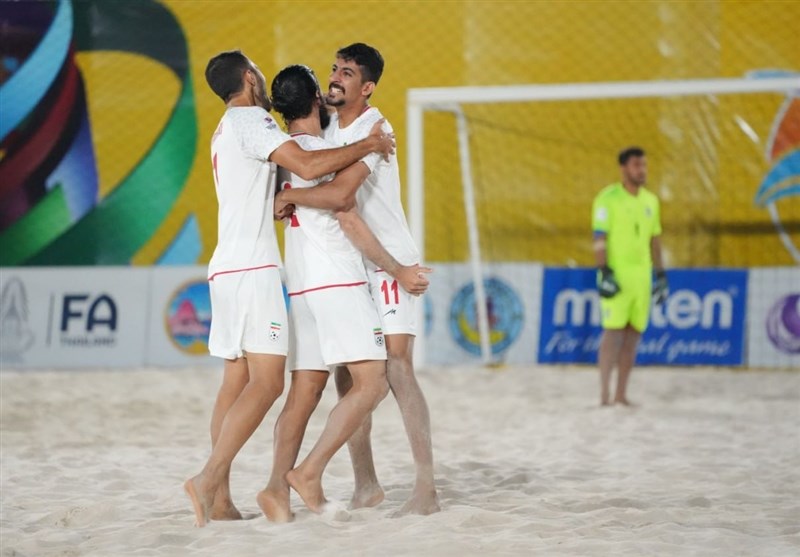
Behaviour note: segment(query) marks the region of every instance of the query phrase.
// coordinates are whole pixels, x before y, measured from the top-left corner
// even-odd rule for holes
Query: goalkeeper
[[[610,377],[614,367],[618,370],[617,384],[614,403],[630,406],[626,393],[628,380],[634,363],[641,334],[647,328],[651,299],[657,304],[664,303],[668,294],[668,285],[662,262],[660,238],[661,231],[659,201],[653,193],[644,188],[647,174],[646,154],[641,148],[631,147],[622,151],[618,157],[622,180],[604,188],[594,200],[592,223],[594,234],[594,251],[598,268],[598,289],[601,301],[603,335],[600,343],[598,361],[601,378],[601,405],[606,406],[612,404],[610,396]],[[655,282],[651,279],[655,267]]]

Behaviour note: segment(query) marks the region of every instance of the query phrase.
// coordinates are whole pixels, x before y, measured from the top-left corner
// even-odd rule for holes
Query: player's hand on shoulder
[[[426,292],[430,283],[426,275],[434,270],[416,264],[412,266],[401,266],[399,270],[394,277],[405,291],[413,295],[418,296]]]
[[[372,127],[368,137],[375,141],[375,147],[372,152],[381,154],[384,160],[388,161],[390,156],[394,154],[396,146],[395,137],[393,133],[387,133],[383,131],[382,127],[386,119],[380,118]]]

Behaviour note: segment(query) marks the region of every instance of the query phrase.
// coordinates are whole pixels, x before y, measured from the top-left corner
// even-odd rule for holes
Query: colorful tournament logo
[[[29,313],[27,292],[24,285],[20,279],[14,277],[7,282],[0,293],[0,360],[10,363],[22,361],[22,354],[30,348],[34,341],[34,335],[28,324]]]
[[[791,294],[778,300],[768,312],[766,320],[766,330],[771,343],[779,350],[788,354],[800,354],[800,294]]]
[[[797,91],[787,97],[777,113],[767,142],[765,156],[771,164],[771,168],[758,188],[755,199],[756,205],[767,209],[784,246],[792,255],[796,262],[800,263],[800,246],[796,244],[782,222],[779,209],[781,200],[800,196],[800,98]],[[795,73],[783,72],[759,72],[752,73],[750,77],[787,77],[800,75]]]
[[[521,298],[510,285],[497,278],[484,279],[490,330],[490,340],[493,354],[498,354],[508,349],[520,335],[524,321],[524,312]],[[470,283],[460,289],[453,298],[450,309],[450,330],[455,341],[465,350],[474,355],[480,355],[480,338],[477,319],[474,285]]]
[[[0,67],[0,173],[3,177],[0,193],[0,266],[41,265],[129,265],[157,232],[183,191],[194,161],[197,132],[194,97],[186,37],[174,13],[156,0],[141,0],[124,5],[100,0],[57,0],[45,2],[0,2],[0,28],[4,29]],[[166,68],[179,81],[179,92],[167,121],[155,123],[161,129],[143,128],[142,132],[155,137],[150,147],[113,183],[101,184],[100,176],[114,166],[119,153],[127,153],[129,146],[102,126],[114,121],[120,105],[95,84],[120,78],[125,71],[121,64],[107,70],[87,55],[105,56],[122,54],[151,63],[154,72]],[[194,217],[189,214],[182,229],[172,237],[157,262],[192,263],[202,246]],[[85,80],[85,67],[92,67],[91,76],[104,75],[103,80]],[[195,257],[180,259],[177,254],[189,252]],[[78,62],[83,55],[83,70]]]
[[[211,321],[211,308],[208,282],[204,279],[187,283],[178,289],[170,299],[167,305],[165,319],[166,330],[174,345],[182,352],[193,355],[206,355],[208,351],[207,347]]]

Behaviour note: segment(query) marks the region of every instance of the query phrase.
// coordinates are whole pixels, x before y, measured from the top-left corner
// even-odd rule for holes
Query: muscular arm
[[[380,153],[386,157],[394,152],[394,137],[382,133],[380,129],[381,120],[374,126],[369,136],[362,140],[340,148],[307,151],[303,149],[293,141],[286,141],[271,153],[269,160],[288,170],[306,180],[316,179],[328,174],[336,172],[358,161],[372,152]]]
[[[651,238],[650,245],[652,261],[653,261],[653,267],[656,272],[664,270],[661,244],[660,240],[660,236],[656,236]]]
[[[366,164],[357,162],[337,174],[333,180],[310,188],[295,188],[282,191],[276,199],[276,211],[287,204],[300,205],[317,209],[335,211],[346,211],[354,207],[356,192],[363,182],[369,175],[370,171]]]
[[[351,207],[348,211],[337,211],[336,216],[344,233],[354,246],[369,260],[397,280],[402,288],[411,294],[416,295],[424,293],[428,287],[429,281],[419,273],[430,272],[430,269],[417,266],[405,266],[396,261],[386,250],[359,215],[355,207]]]

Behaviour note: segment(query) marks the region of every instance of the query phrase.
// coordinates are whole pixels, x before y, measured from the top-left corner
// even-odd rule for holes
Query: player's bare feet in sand
[[[204,527],[207,523],[209,519],[209,512],[211,504],[213,501],[213,493],[203,489],[202,477],[199,475],[187,480],[184,484],[184,489],[192,502],[196,516],[195,526],[200,527]]]
[[[435,490],[416,491],[415,489],[410,498],[402,505],[402,507],[392,514],[392,517],[400,517],[408,514],[429,515],[440,511],[441,509],[436,492]]]
[[[294,513],[291,512],[289,493],[288,489],[284,491],[277,491],[266,489],[259,492],[257,496],[257,502],[263,513],[270,522],[282,523],[291,522],[294,518]]]
[[[630,401],[625,398],[615,398],[614,403],[614,404],[621,405],[626,407],[633,408],[638,407],[638,404],[630,402]]]
[[[354,493],[350,503],[350,508],[354,509],[374,507],[381,503],[384,500],[385,496],[383,489],[377,484],[373,484],[368,487],[360,489]]]
[[[217,494],[214,498],[213,504],[210,510],[209,515],[210,520],[219,521],[223,521],[242,520],[243,518],[239,510],[235,506],[229,496],[228,497]]]
[[[323,507],[328,502],[325,498],[319,478],[308,477],[304,475],[300,469],[296,468],[286,474],[286,480],[289,484],[300,496],[306,505],[311,511],[319,514],[323,511]]]

